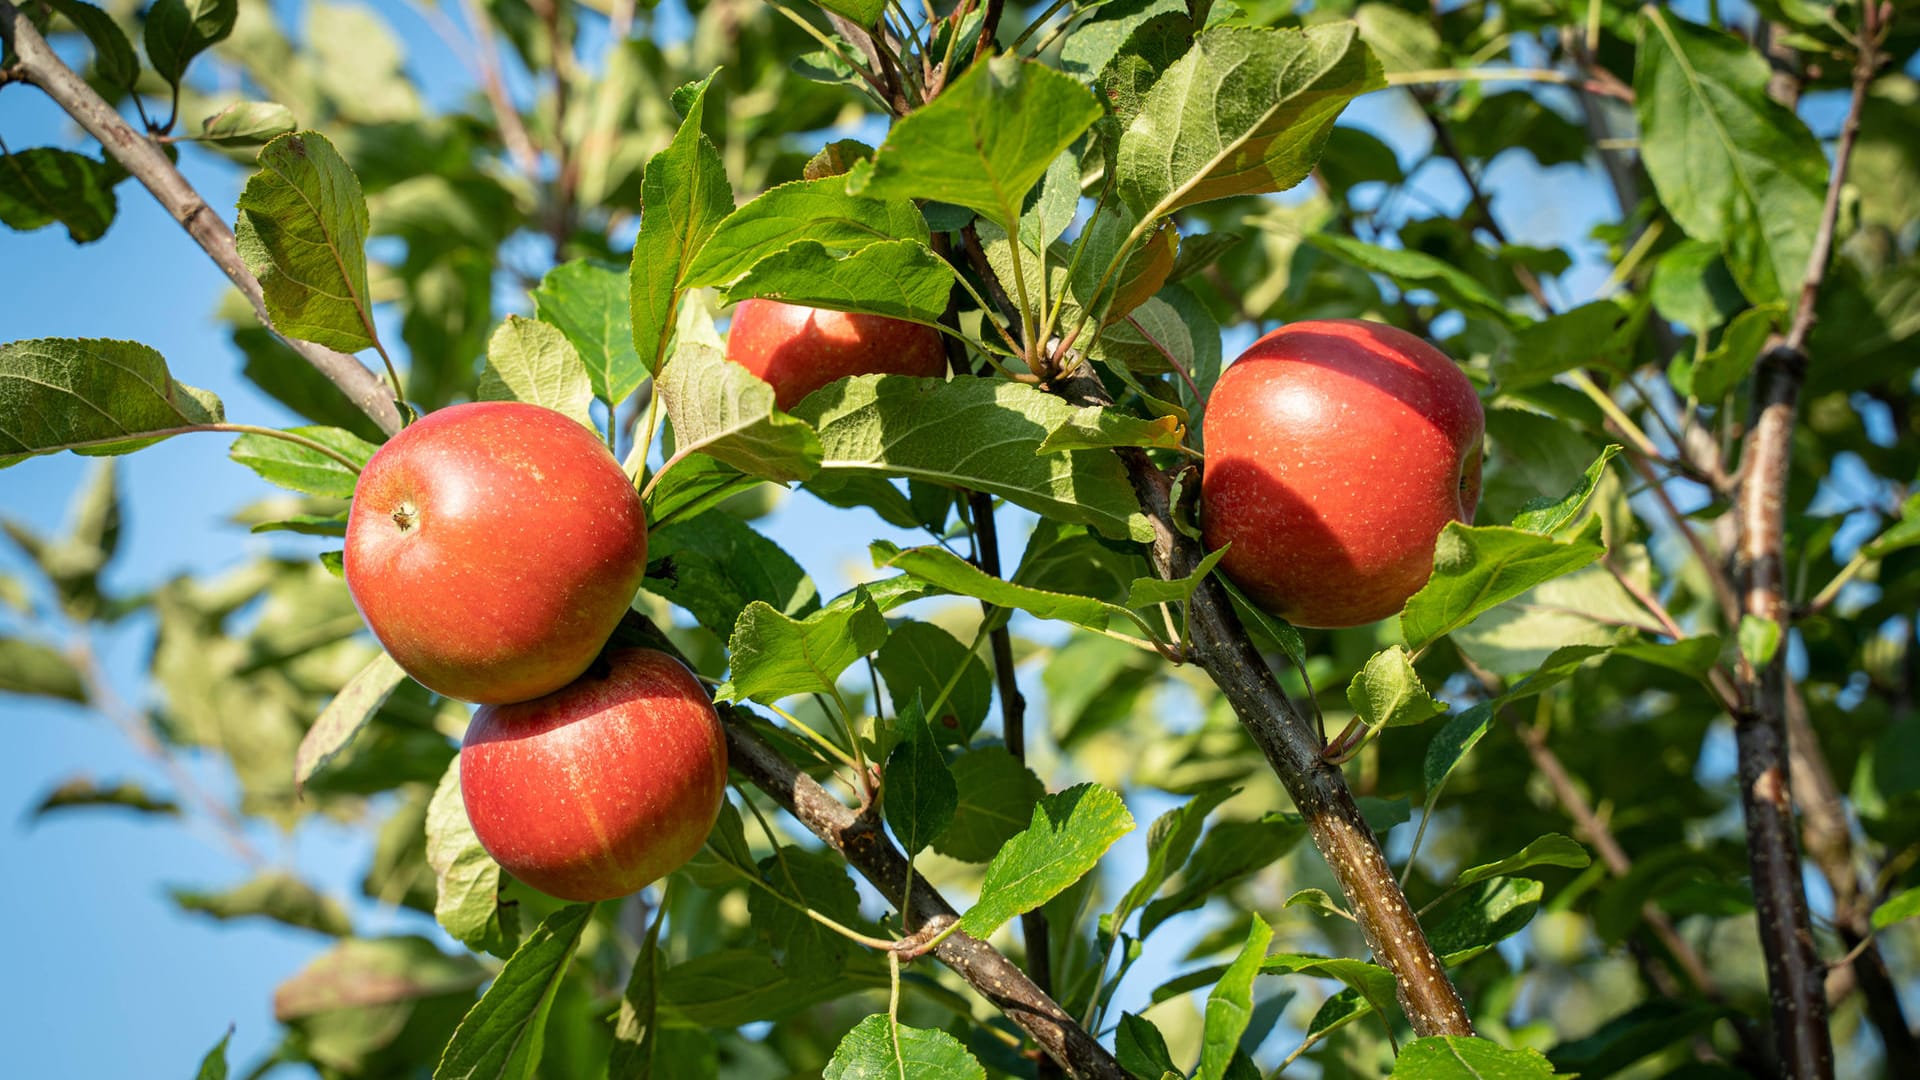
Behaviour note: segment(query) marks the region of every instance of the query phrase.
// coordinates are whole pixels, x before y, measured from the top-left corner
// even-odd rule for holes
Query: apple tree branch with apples
[[[0,576],[0,692],[63,700],[112,718],[172,788],[68,780],[33,815],[104,806],[204,820],[254,876],[228,892],[177,891],[184,909],[275,920],[333,940],[274,996],[281,1041],[255,1073],[305,1065],[322,1075],[1245,1079],[1314,1068],[1319,1076],[1910,1075],[1920,1058],[1907,1013],[1920,958],[1919,608],[1920,178],[1916,20],[1896,2],[1721,7],[1205,3],[690,3],[688,30],[650,7],[540,0],[419,12],[479,81],[466,110],[429,110],[375,14],[315,3],[299,41],[265,5],[157,0],[134,22],[82,0],[0,0],[0,98],[43,93],[92,137],[88,150],[0,145],[0,222],[99,241],[136,179],[239,290],[228,317],[250,379],[302,423],[234,422],[179,357],[86,332],[0,343],[0,468],[63,452],[112,458],[173,438],[231,435],[230,458],[290,495],[248,525],[284,545],[235,575],[120,595],[101,578],[121,533],[111,464],[79,495],[69,537],[7,529],[38,581]],[[435,934],[384,933],[253,848],[247,825],[321,815],[365,826],[366,897]],[[853,587],[824,597],[776,529],[783,500],[808,500],[872,539]],[[1618,203],[1589,234],[1535,247],[1521,203],[1552,202],[1551,169],[1576,170]],[[150,690],[126,705],[92,657],[92,635],[127,618],[153,626]],[[209,207],[175,163],[220,154],[250,171],[234,208]],[[232,766],[238,800],[208,791],[180,761],[208,749]],[[1374,132],[1398,124],[1424,141],[1411,156]],[[1533,186],[1497,176],[1524,154]],[[201,1075],[226,1075],[224,1038]]]

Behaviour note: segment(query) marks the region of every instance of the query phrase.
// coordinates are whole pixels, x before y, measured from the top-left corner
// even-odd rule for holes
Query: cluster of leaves
[[[1324,1075],[1592,1075],[1689,1058],[1696,1039],[1739,1054],[1729,1011],[1766,1015],[1730,779],[1707,760],[1725,721],[1713,680],[1784,645],[1778,624],[1742,624],[1716,594],[1705,523],[1723,518],[1755,360],[1799,297],[1829,170],[1819,139],[1769,92],[1762,54],[1727,31],[1624,5],[1353,5],[1109,0],[1006,15],[1002,55],[973,59],[985,11],[901,22],[876,3],[823,2],[829,18],[699,3],[684,43],[617,35],[597,71],[574,58],[580,10],[505,1],[489,8],[518,65],[554,83],[532,113],[429,114],[388,31],[363,9],[312,3],[299,47],[265,6],[163,0],[147,13],[144,68],[114,19],[78,0],[28,8],[27,15],[92,43],[94,87],[116,100],[169,99],[213,147],[262,147],[235,228],[280,335],[385,356],[376,309],[397,315],[412,405],[504,397],[553,407],[601,433],[646,492],[655,561],[637,604],[729,700],[781,711],[753,728],[809,772],[874,796],[893,839],[939,887],[974,896],[959,926],[981,938],[1036,910],[1050,926],[1052,993],[1138,1076],[1245,1077],[1284,1018]],[[452,742],[465,711],[422,690],[365,642],[332,558],[269,560],[123,597],[99,585],[119,538],[113,471],[103,467],[59,541],[8,530],[45,581],[0,594],[42,628],[151,620],[153,707],[133,719],[163,746],[220,750],[241,784],[240,812],[291,826],[312,813],[365,821],[372,795],[398,795],[375,831],[365,896],[432,915],[465,952],[418,935],[359,937],[348,909],[284,872],[176,899],[214,917],[262,916],[340,939],[275,996],[286,1035],[273,1059],[361,1077],[437,1061],[444,1075],[1033,1076],[1016,1027],[924,962],[894,974],[871,940],[903,934],[833,855],[742,787],[694,864],[624,910],[558,905],[503,875],[466,826]],[[1222,361],[1223,328],[1329,315],[1386,318],[1441,340],[1475,378],[1487,406],[1488,476],[1479,519],[1440,536],[1433,578],[1395,621],[1354,632],[1301,631],[1243,608],[1255,640],[1289,660],[1288,685],[1333,724],[1374,830],[1415,832],[1402,880],[1487,1039],[1405,1039],[1392,973],[1372,962],[1299,817],[1204,675],[1173,664],[1196,583],[1155,578],[1140,545],[1153,536],[1113,447],[1138,448],[1166,467],[1203,454],[1197,422]],[[1875,82],[1862,125],[1857,199],[1821,304],[1790,503],[1804,705],[1883,880],[1845,885],[1868,910],[1909,881],[1920,830],[1915,740],[1916,432],[1915,83],[1895,73]],[[220,403],[136,343],[47,339],[0,346],[0,465],[60,449],[115,455],[185,431],[230,429]],[[770,389],[724,361],[714,313],[750,296],[881,314],[939,327],[971,365],[948,381],[863,376],[779,412]],[[291,493],[236,514],[251,529],[333,537],[379,430],[248,313],[232,316],[249,377],[308,424],[239,435],[231,457]],[[1510,242],[1477,194],[1480,174],[1509,149],[1545,168],[1619,169],[1623,219],[1594,230],[1615,268],[1601,299],[1556,311],[1571,255]],[[930,536],[924,545],[872,544],[873,582],[829,599],[761,527],[771,482]],[[0,221],[96,240],[111,222],[117,165],[39,147],[0,157]],[[988,641],[1011,620],[1016,654],[1043,667],[1045,741],[1063,756],[1044,780],[987,720],[996,692]],[[87,660],[43,634],[0,638],[0,689],[110,708]],[[1436,138],[1416,162],[1338,115],[1392,82]],[[970,490],[1035,523],[1005,578],[981,570]],[[40,813],[93,804],[177,814],[187,794],[76,779],[51,791]],[[1790,5],[1766,11],[1811,66],[1848,53],[1844,19]],[[1715,953],[1718,985],[1690,983],[1683,957],[1625,962],[1658,917]],[[1118,406],[1076,409],[1042,385],[1071,354],[1092,360]],[[866,106],[890,112],[886,67],[910,110],[871,147],[812,134]],[[1476,191],[1464,214],[1411,215],[1425,170],[1455,170]],[[1574,85],[1513,89],[1448,74],[1526,56]],[[209,99],[183,72],[208,49],[269,102]],[[1164,800],[1136,876],[1101,858],[1134,825],[1126,804]],[[1632,860],[1596,862],[1558,830],[1588,825],[1574,792]],[[566,166],[513,172],[526,138]],[[1592,129],[1634,134],[1635,158],[1593,146]],[[528,235],[550,242],[552,269],[519,266]],[[1186,968],[1143,995],[1125,977],[1166,965]],[[1906,891],[1871,921],[1886,927],[1920,906]],[[1542,782],[1536,745],[1551,745],[1563,784]],[[494,318],[502,279],[528,314]]]

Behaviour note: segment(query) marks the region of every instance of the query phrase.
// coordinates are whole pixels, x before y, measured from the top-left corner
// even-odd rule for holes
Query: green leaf
[[[1618,444],[1609,444],[1588,468],[1581,479],[1564,495],[1557,499],[1545,496],[1528,501],[1514,518],[1513,528],[1540,535],[1551,535],[1572,522],[1591,498],[1598,486],[1608,464],[1622,449]]]
[[[859,925],[859,897],[842,858],[833,852],[783,845],[777,852],[758,861],[751,869],[773,892],[757,888],[748,892],[748,914],[755,931],[767,942],[783,969],[818,979],[831,976],[844,970],[853,944],[836,931],[807,915],[809,909],[845,925]]]
[[[803,306],[869,313],[929,325],[935,324],[945,310],[954,284],[953,270],[920,240],[883,240],[839,257],[814,240],[801,240],[760,260],[741,278],[724,291],[729,302],[759,297]]]
[[[1261,968],[1262,974],[1305,974],[1317,977],[1337,979],[1350,988],[1375,1010],[1385,1015],[1391,1015],[1395,996],[1395,979],[1390,971],[1377,965],[1355,959],[1322,957],[1309,954],[1277,953],[1267,957]]]
[[[155,71],[172,86],[178,87],[190,62],[202,52],[226,38],[233,28],[238,14],[238,0],[156,0],[146,15],[144,41],[147,56]]]
[[[1874,930],[1883,930],[1895,924],[1920,915],[1920,888],[1911,888],[1897,894],[1874,909],[1871,919]]]
[[[482,401],[516,401],[546,407],[578,421],[599,435],[589,408],[596,394],[579,352],[560,328],[544,322],[510,314],[490,339],[475,398]]]
[[[1210,552],[1198,563],[1192,573],[1177,579],[1137,578],[1131,584],[1126,606],[1133,608],[1143,608],[1162,603],[1183,603],[1190,599],[1193,593],[1214,569],[1225,555],[1230,544]]]
[[[910,858],[929,846],[950,825],[958,805],[958,791],[950,769],[929,728],[918,696],[902,707],[897,704],[896,720],[903,736],[889,757],[885,768],[884,807],[886,822]]]
[[[197,1080],[227,1080],[229,1073],[227,1054],[234,1028],[230,1025],[226,1033],[203,1057],[197,1076]]]
[[[0,223],[18,231],[32,231],[56,222],[65,226],[73,243],[88,243],[102,237],[114,218],[118,204],[112,188],[120,176],[108,165],[84,155],[57,148],[37,147],[0,156]]]
[[[832,176],[775,186],[733,212],[721,222],[685,272],[683,283],[689,288],[732,283],[764,259],[803,241],[815,243],[836,255],[848,255],[883,241],[913,241],[923,246],[930,240],[925,218],[909,200],[868,198],[848,195],[844,177]]]
[[[1168,415],[1149,420],[1134,416],[1118,409],[1087,405],[1066,417],[1050,431],[1037,449],[1037,453],[1055,453],[1073,450],[1108,449],[1119,447],[1179,448],[1186,431],[1176,416]]]
[[[790,971],[777,964],[766,949],[725,949],[704,953],[670,968],[661,976],[661,1004],[683,1022],[709,1028],[730,1028],[753,1022],[779,1020],[817,1004],[867,989],[887,987],[886,971],[856,962],[849,973],[823,978],[806,971]]]
[[[1171,894],[1151,902],[1142,914],[1138,935],[1144,939],[1169,917],[1199,907],[1230,886],[1267,867],[1295,848],[1306,835],[1306,826],[1298,816],[1287,814],[1271,814],[1253,821],[1223,821],[1215,824],[1201,841],[1184,870],[1178,887]]]
[[[934,716],[926,718],[935,743],[966,745],[985,720],[993,689],[992,677],[980,656],[939,626],[912,620],[896,625],[874,660],[895,707],[902,709],[916,698],[930,705],[943,700]]]
[[[85,776],[77,776],[58,785],[30,810],[29,816],[34,822],[50,813],[90,807],[121,808],[145,814],[177,816],[182,812],[179,804],[171,799],[153,795],[136,783],[125,781],[109,785],[95,782]],[[0,655],[4,654],[4,646],[0,644]]]
[[[950,765],[959,801],[949,827],[933,841],[934,850],[948,857],[971,863],[986,863],[1030,822],[1033,810],[1046,789],[1032,771],[1002,747],[990,746],[963,753]]]
[[[1112,616],[1127,614],[1123,608],[1091,597],[1051,592],[1025,586],[991,576],[943,547],[928,545],[901,550],[887,541],[875,541],[870,547],[876,568],[895,568],[936,585],[947,592],[980,599],[997,607],[1019,609],[1045,619],[1057,619],[1093,629],[1104,629]]]
[[[885,7],[884,0],[813,0],[817,5],[827,11],[844,16],[857,26],[864,29],[872,28],[879,19]]]
[[[1452,521],[1443,531],[1436,544],[1434,573],[1426,585],[1407,602],[1400,621],[1409,648],[1418,652],[1493,607],[1542,583],[1590,564],[1606,552],[1599,538],[1597,518],[1580,535],[1562,542],[1517,529],[1495,526],[1474,528]]]
[[[347,747],[354,737],[372,718],[406,677],[406,673],[383,650],[349,680],[320,714],[301,741],[294,763],[294,783],[297,791]]]
[[[844,1036],[823,1073],[824,1080],[986,1080],[986,1071],[959,1040],[944,1031],[920,1029],[900,1025],[885,1013],[867,1016]]]
[[[268,395],[301,417],[315,424],[346,429],[368,440],[377,441],[386,438],[384,432],[322,373],[307,363],[283,341],[260,325],[236,328],[231,335],[233,343],[245,357],[244,376]]]
[[[138,78],[140,69],[139,60],[129,40],[109,13],[83,0],[46,0],[47,6],[62,15],[87,37],[95,50],[94,75],[110,86],[121,89],[131,89]]]
[[[1378,64],[1362,43],[1352,23],[1331,22],[1298,31],[1224,26],[1198,34],[1191,48],[1160,77],[1120,141],[1116,168],[1120,198],[1140,218],[1156,218],[1193,204],[1235,196],[1282,191],[1304,180],[1319,157],[1335,118],[1354,96],[1385,85]]]
[[[667,910],[662,905],[655,912],[636,958],[615,1019],[614,1042],[608,1069],[608,1080],[651,1080],[662,1046],[661,1032],[657,1023],[659,999],[659,939]]]
[[[1369,729],[1418,725],[1446,711],[1449,706],[1432,698],[1412,665],[1411,658],[1404,647],[1395,646],[1374,654],[1352,679],[1346,691],[1347,699],[1357,715]]]
[[[1327,233],[1314,233],[1303,238],[1308,244],[1332,257],[1363,270],[1384,275],[1403,290],[1421,290],[1433,293],[1442,305],[1456,309],[1465,315],[1482,317],[1507,326],[1520,326],[1520,318],[1506,309],[1504,302],[1479,281],[1450,263],[1419,251],[1386,248],[1350,237]]]
[[[346,499],[353,495],[359,474],[333,458],[307,447],[278,438],[248,432],[238,437],[230,448],[229,457],[277,486],[315,496]],[[378,448],[345,430],[308,425],[287,430],[332,449],[364,466]]]
[[[849,176],[847,191],[868,197],[931,199],[972,209],[1012,233],[1027,194],[1059,156],[1103,114],[1097,99],[1075,80],[1040,64],[1007,54],[976,64],[932,102],[894,124],[870,166],[857,166]]]
[[[1506,1049],[1487,1039],[1461,1036],[1438,1036],[1415,1039],[1401,1051],[1391,1075],[1394,1080],[1552,1080],[1555,1074],[1552,1065],[1537,1051],[1529,1049]]]
[[[0,469],[30,456],[70,449],[82,454],[106,455],[132,452],[184,427],[223,422],[224,412],[218,399],[206,391],[172,381],[161,354],[139,343],[104,340],[34,339],[0,345]]]
[[[671,470],[657,475],[653,490],[646,501],[651,529],[687,520],[720,506],[729,499],[759,486],[763,482],[729,465],[704,455],[693,455],[680,462]]]
[[[1902,506],[1899,518],[1873,539],[1861,547],[1861,554],[1868,559],[1880,559],[1897,551],[1920,544],[1920,491],[1908,497]]]
[[[1437,921],[1430,917],[1426,932],[1434,951],[1448,967],[1464,963],[1525,927],[1538,909],[1543,892],[1541,883],[1533,879],[1513,877],[1491,877],[1468,887],[1464,894],[1449,900]]]
[[[1827,179],[1827,161],[1817,140],[1794,111],[1772,100],[1765,91],[1771,70],[1761,53],[1734,36],[1681,21],[1662,9],[1647,8],[1640,17],[1635,92],[1642,159],[1664,206],[1690,237],[1720,245],[1732,275],[1752,301],[1764,302],[1795,297],[1806,273]]]
[[[676,459],[695,453],[704,454],[759,478],[784,482],[804,479],[816,473],[821,463],[821,441],[807,424],[775,408],[773,388],[740,365],[730,363],[720,351],[701,343],[684,343],[675,353],[658,381],[664,407],[673,423]]]
[[[1134,823],[1124,804],[1112,791],[1094,784],[1083,784],[1042,798],[1035,807],[1029,827],[1008,840],[986,869],[977,903],[960,919],[960,929],[982,940],[1015,916],[1038,908],[1085,876],[1114,841],[1132,829]]]
[[[636,351],[626,277],[620,270],[584,260],[574,260],[551,269],[531,295],[540,321],[558,327],[578,353],[590,383],[592,395],[615,406],[625,400],[645,378],[650,368]]]
[[[434,1073],[435,1080],[463,1080],[486,1077],[531,1080],[541,1058],[548,1012],[593,911],[592,903],[562,907],[543,922],[514,953],[476,1005],[466,1014],[444,1051]]]
[[[1200,836],[1206,817],[1222,803],[1237,793],[1238,789],[1213,785],[1197,793],[1184,804],[1157,817],[1149,828],[1147,864],[1141,875],[1126,892],[1112,913],[1112,926],[1117,932],[1131,914],[1153,899],[1172,876],[1184,866]]]
[[[1641,301],[1625,302],[1611,299],[1594,301],[1518,328],[1512,349],[1496,357],[1493,374],[1502,389],[1511,390],[1546,382],[1558,375],[1581,367],[1620,363],[1630,359],[1645,323],[1647,304]]]
[[[1351,913],[1323,889],[1310,888],[1297,891],[1287,899],[1283,906],[1287,908],[1304,907],[1326,914],[1353,919]]]
[[[352,353],[376,344],[365,250],[370,218],[358,179],[327,138],[311,131],[279,136],[259,152],[260,171],[250,177],[239,199],[236,241],[244,262],[261,283],[268,313],[280,334]]]
[[[1512,686],[1500,696],[1453,715],[1429,743],[1423,766],[1423,781],[1429,793],[1429,806],[1437,795],[1440,784],[1486,733],[1500,707],[1538,694],[1570,678],[1588,660],[1609,651],[1606,646],[1570,645],[1556,650],[1536,672]]]
[[[1574,868],[1584,868],[1592,862],[1584,847],[1567,836],[1555,833],[1549,833],[1536,839],[1514,854],[1495,862],[1472,867],[1461,872],[1454,883],[1456,887],[1465,886],[1535,866],[1547,865]]]
[[[1043,516],[1091,526],[1110,538],[1146,541],[1152,534],[1119,461],[1110,452],[1084,451],[1042,455],[1035,453],[1049,432],[1075,410],[1073,406],[1033,386],[997,379],[958,377],[945,381],[896,376],[859,376],[818,391],[795,409],[795,415],[816,427],[822,448],[821,470],[907,478],[992,493]]]
[[[1686,240],[1667,250],[1655,262],[1648,292],[1655,310],[1665,319],[1679,323],[1697,335],[1704,335],[1722,325],[1745,305],[1745,301],[1723,262],[1717,245],[1696,240]]]
[[[453,997],[467,997],[490,976],[478,960],[464,953],[451,957],[421,936],[368,939],[345,938],[275,990],[274,1017],[287,1023],[323,1014],[370,1006]]]
[[[1777,621],[1750,614],[1743,614],[1738,627],[1737,640],[1741,655],[1756,668],[1763,668],[1772,662],[1782,639],[1782,629]]]
[[[878,606],[862,592],[858,601],[849,607],[824,609],[800,621],[789,617],[758,600],[745,608],[730,638],[731,677],[715,696],[721,700],[770,702],[796,694],[831,691],[840,673],[857,660],[879,648],[887,638],[888,626]]]
[[[732,193],[719,152],[702,132],[705,96],[712,83],[712,75],[692,86],[692,95],[673,141],[646,163],[642,184],[642,220],[632,253],[629,281],[630,317],[635,351],[647,371],[657,373],[668,357],[687,267],[724,218],[733,210]],[[609,386],[609,394],[620,390],[626,380]]]
[[[457,755],[449,764],[433,794],[427,811],[425,858],[436,879],[434,917],[447,932],[470,948],[505,956],[512,954],[519,929],[513,908],[499,905],[502,871],[481,844],[470,823],[464,803],[460,781],[460,761]]]
[[[80,672],[61,652],[39,643],[10,637],[0,637],[0,692],[50,697],[84,704],[88,697]]]
[[[1785,305],[1774,303],[1750,308],[1735,316],[1722,333],[1719,342],[1694,364],[1687,390],[1703,403],[1720,404],[1750,375],[1776,323],[1785,316]]]
[[[295,116],[286,106],[271,102],[239,101],[225,107],[202,121],[199,140],[214,145],[236,147],[263,144],[279,136],[294,132],[298,126]]]
[[[1195,1080],[1223,1080],[1251,1016],[1253,983],[1260,970],[1273,936],[1272,930],[1256,913],[1252,918],[1248,937],[1241,950],[1209,994],[1205,1009],[1202,1054]]]
[[[758,600],[789,616],[803,617],[820,606],[815,584],[786,551],[747,524],[725,512],[713,510],[650,532],[648,555],[657,564],[665,560],[671,569],[662,576],[646,578],[644,588],[690,611],[702,626],[723,637],[730,634],[745,607]]]
[[[176,888],[169,890],[171,899],[184,910],[206,914],[223,921],[238,918],[259,917],[337,937],[352,934],[352,924],[344,908],[336,901],[321,894],[306,882],[285,871],[270,870],[233,889],[215,893]]]
[[[1115,1055],[1122,1068],[1135,1077],[1146,1078],[1162,1078],[1170,1073],[1177,1078],[1184,1078],[1184,1072],[1174,1065],[1164,1037],[1152,1023],[1135,1014],[1123,1012],[1115,1036]]]
[[[1353,12],[1354,20],[1363,39],[1379,58],[1384,69],[1390,72],[1429,70],[1445,66],[1445,54],[1435,23],[1425,16],[1381,3],[1361,3]]]

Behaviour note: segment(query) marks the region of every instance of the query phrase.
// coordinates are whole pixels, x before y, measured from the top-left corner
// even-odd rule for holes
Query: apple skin
[[[1471,382],[1445,354],[1409,332],[1366,320],[1325,320],[1294,323],[1263,336],[1227,369],[1211,392],[1203,422],[1206,462],[1202,484],[1202,527],[1209,551],[1231,543],[1221,567],[1262,608],[1302,627],[1332,628],[1362,625],[1394,615],[1429,579],[1437,536],[1449,521],[1471,522],[1480,494],[1484,412]]]
[[[645,573],[647,538],[643,507],[628,477],[597,436],[578,422],[544,407],[512,402],[484,402],[439,409],[408,426],[374,454],[357,482],[346,532],[343,570],[356,607],[389,654],[413,678],[442,695],[478,703],[527,701],[563,687],[591,665],[626,610]]]
[[[536,700],[478,708],[466,733],[460,757],[460,779],[466,812],[481,844],[508,873],[540,891],[569,901],[586,902],[627,896],[678,868],[701,849],[718,815],[727,782],[727,755],[722,725],[702,685],[676,659],[652,649],[626,649],[608,653],[605,663],[558,691]]]
[[[786,412],[816,390],[840,379],[867,374],[893,374],[941,378],[947,371],[946,351],[939,332],[923,325],[875,315],[812,308],[762,299],[748,299],[734,307],[726,356],[774,387],[777,407]]]

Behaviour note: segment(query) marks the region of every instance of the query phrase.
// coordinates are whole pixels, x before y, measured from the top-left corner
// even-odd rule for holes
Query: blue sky
[[[231,1023],[236,1062],[251,1062],[276,1038],[270,1012],[271,989],[328,944],[321,936],[261,923],[222,923],[180,913],[164,893],[170,883],[213,889],[239,883],[249,871],[214,835],[112,812],[75,812],[29,827],[25,814],[56,782],[78,773],[168,788],[167,780],[108,723],[72,708],[4,697],[0,713],[12,742],[0,760],[0,859],[10,886],[0,892],[0,920],[14,928],[0,1026],[15,1076],[120,1077],[184,1074]],[[119,189],[120,213],[104,240],[76,248],[59,228],[0,237],[0,341],[42,336],[128,338],[157,347],[180,379],[217,392],[234,420],[275,425],[298,422],[239,377],[241,360],[210,315],[228,282],[140,187],[130,182]],[[318,551],[318,542],[254,537],[222,520],[234,507],[275,491],[227,459],[225,436],[183,437],[120,461],[127,525],[111,582],[128,590],[237,565],[271,545]],[[1585,301],[1605,275],[1587,230],[1616,213],[1611,194],[1595,176],[1573,166],[1542,172],[1522,153],[1496,160],[1487,177],[1495,211],[1516,243],[1569,246],[1579,261],[1556,300]],[[264,829],[252,839],[274,859],[297,867],[332,894],[352,903],[361,932],[380,932],[410,918],[357,902],[357,883],[371,848],[366,833],[318,824],[301,828],[288,842]],[[766,524],[831,595],[848,582],[848,567],[865,563],[864,541],[889,532],[876,522],[868,530],[809,499],[797,497]],[[68,499],[93,463],[63,454],[28,461],[0,475],[0,511],[45,533],[59,530]],[[37,145],[87,146],[48,99],[24,86],[0,91],[0,134],[14,150]],[[464,70],[405,6],[383,4],[409,50],[411,72],[444,104],[470,88]],[[1410,161],[1427,141],[1397,95],[1375,95],[1349,109],[1348,121],[1388,137]],[[147,630],[136,625],[102,642],[113,682],[128,700],[141,701]],[[182,166],[213,208],[230,216],[242,173],[188,148]],[[1420,185],[1431,202],[1457,211],[1466,197],[1455,173],[1430,165]],[[213,792],[230,791],[230,780],[216,761],[188,759],[187,766]],[[0,570],[20,575],[24,567],[11,549],[0,551]],[[1122,844],[1122,860],[1136,860],[1144,829]],[[1162,805],[1135,806],[1143,823]],[[0,614],[0,632],[21,627]],[[1003,541],[1017,554],[1018,534]]]

